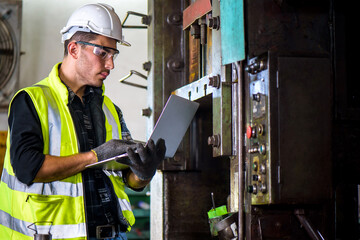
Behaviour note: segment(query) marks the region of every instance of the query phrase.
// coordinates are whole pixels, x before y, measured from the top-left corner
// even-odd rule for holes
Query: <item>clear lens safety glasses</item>
[[[94,47],[93,52],[95,55],[103,59],[108,59],[112,57],[114,61],[117,56],[118,56],[119,52],[119,50],[109,47],[107,47],[92,43],[82,41],[78,41],[75,43],[80,44],[92,46]]]

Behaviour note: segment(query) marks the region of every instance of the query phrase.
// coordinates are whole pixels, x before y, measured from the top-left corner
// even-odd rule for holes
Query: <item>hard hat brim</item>
[[[119,41],[120,44],[124,46],[130,47],[131,45],[131,44],[123,40]]]

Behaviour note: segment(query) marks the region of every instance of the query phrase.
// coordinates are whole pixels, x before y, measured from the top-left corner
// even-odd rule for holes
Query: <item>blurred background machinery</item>
[[[1,0],[0,3],[0,107],[3,111],[7,111],[7,107],[11,98],[16,90],[19,79],[20,48],[21,25],[22,5],[22,1],[14,0]]]
[[[143,68],[148,71],[149,133],[170,94],[175,94],[200,103],[200,108],[175,157],[165,161],[151,185],[151,238],[159,239],[359,239],[358,193],[359,175],[359,130],[360,96],[355,75],[355,47],[353,33],[356,13],[350,5],[336,0],[230,0],[226,1],[194,0],[189,1],[149,0],[147,20],[148,30],[148,61]],[[232,224],[233,236],[211,235],[207,212],[214,207],[214,201],[216,206],[226,205],[228,213],[236,213],[236,228]]]
[[[0,112],[6,112],[11,98],[18,88],[19,76],[20,52],[21,23],[22,9],[22,0],[0,0]],[[0,131],[0,178],[1,174],[6,147],[6,141],[7,131]]]

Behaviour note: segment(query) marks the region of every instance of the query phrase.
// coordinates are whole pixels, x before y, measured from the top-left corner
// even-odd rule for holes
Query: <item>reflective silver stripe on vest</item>
[[[104,102],[103,106],[103,110],[106,117],[109,123],[112,127],[112,138],[115,139],[119,139],[120,134],[119,136],[118,126],[114,117],[111,113],[109,109],[108,108]]]
[[[67,239],[79,237],[85,237],[86,235],[86,228],[85,223],[79,223],[81,224],[58,225],[52,225],[50,231],[51,234],[53,239]],[[27,227],[28,226],[33,223],[28,222],[12,217],[7,213],[1,210],[0,211],[0,224],[16,231],[30,237],[33,237],[35,232]]]
[[[76,197],[83,196],[82,183],[73,184],[68,182],[56,181],[48,183],[34,183],[29,186],[21,182],[14,176],[8,174],[7,169],[4,169],[2,177],[3,182],[7,184],[9,188],[15,191],[18,191],[26,193],[30,193],[46,195],[59,195],[72,197]]]
[[[118,198],[119,203],[122,211],[129,210],[127,211],[132,211],[130,201],[129,203],[126,199],[122,199]]]
[[[39,86],[42,90],[47,100],[48,104],[48,116],[49,138],[49,154],[52,155],[56,156],[60,156],[61,136],[61,120],[59,111],[58,107],[49,87],[42,85],[36,85],[34,86]]]
[[[132,211],[131,205],[130,202],[125,199],[118,198],[118,201],[120,206],[122,210],[122,211],[129,210],[127,211]],[[120,171],[112,171],[103,169],[103,172],[110,178],[111,175],[115,177],[123,178],[122,177],[122,172]]]
[[[1,210],[0,211],[0,224],[4,226],[14,230],[14,231],[19,232],[23,234],[29,236],[33,236],[35,232],[27,228],[31,223],[12,217],[11,216],[11,215]]]

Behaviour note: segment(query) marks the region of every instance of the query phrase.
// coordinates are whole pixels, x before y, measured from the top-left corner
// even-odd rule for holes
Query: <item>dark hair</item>
[[[96,39],[99,34],[94,33],[90,32],[84,32],[78,31],[69,39],[64,42],[64,56],[66,56],[68,55],[68,51],[67,47],[70,42],[75,41],[81,41],[88,42],[93,40]],[[83,45],[82,47],[84,47]]]

